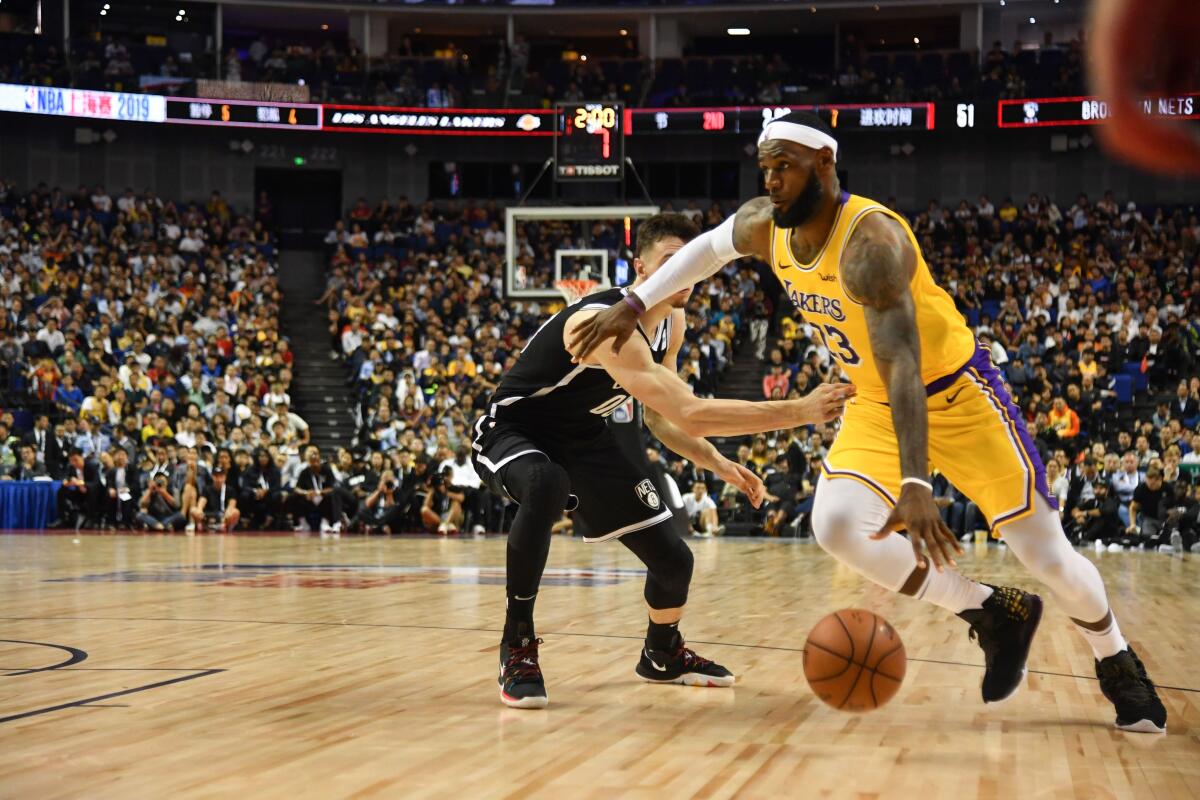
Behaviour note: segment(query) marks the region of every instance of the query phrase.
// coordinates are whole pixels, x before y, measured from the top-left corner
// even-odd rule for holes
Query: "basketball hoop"
[[[568,305],[573,304],[590,293],[599,285],[598,281],[590,279],[562,279],[554,282],[554,288],[562,294]]]

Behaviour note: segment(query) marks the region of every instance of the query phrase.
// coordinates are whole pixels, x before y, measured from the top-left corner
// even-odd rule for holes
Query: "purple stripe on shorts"
[[[989,350],[982,346],[978,346],[974,355],[966,367],[976,372],[986,383],[999,402],[1005,415],[1015,431],[1025,456],[1035,473],[1035,488],[1048,502],[1053,509],[1058,509],[1058,501],[1048,487],[1045,470],[1035,443],[1024,422],[1023,416],[1005,387],[1003,377],[992,363]],[[1023,509],[992,521],[997,524],[1028,509]]]
[[[846,477],[860,480],[875,490],[892,505],[894,506],[896,502],[892,494],[885,488],[864,474],[847,470],[834,470],[827,461],[823,460],[822,465],[825,473],[831,477]]]

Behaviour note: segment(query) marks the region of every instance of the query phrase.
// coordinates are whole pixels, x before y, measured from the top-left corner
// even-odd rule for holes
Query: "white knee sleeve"
[[[893,591],[900,590],[917,565],[910,541],[898,534],[893,534],[877,542],[869,537],[883,526],[891,510],[888,504],[870,489],[854,480],[843,478],[828,479],[824,476],[818,481],[812,514],[812,525],[815,538],[824,550],[865,577]]]
[[[1040,494],[1035,501],[1035,510],[1031,515],[1004,525],[1002,531],[1006,543],[1030,573],[1052,590],[1070,617],[1087,623],[1103,619],[1109,608],[1103,581],[1095,565],[1071,546],[1063,531],[1060,518]]]

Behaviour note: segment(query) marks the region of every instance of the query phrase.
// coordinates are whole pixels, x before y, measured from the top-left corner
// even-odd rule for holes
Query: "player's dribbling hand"
[[[567,349],[572,355],[572,363],[579,363],[586,358],[606,339],[613,338],[612,352],[617,354],[636,329],[638,316],[636,311],[628,303],[619,302],[583,321],[575,328]]]
[[[930,490],[922,486],[910,483],[903,487],[898,501],[880,530],[870,537],[875,540],[883,540],[894,531],[903,529],[907,530],[918,564],[925,567],[925,551],[938,571],[942,571],[944,565],[955,566],[954,553],[963,553],[961,545],[942,519]]]
[[[794,426],[830,422],[840,417],[844,411],[846,402],[855,395],[856,389],[852,384],[840,383],[823,383],[799,401],[802,419]]]
[[[759,508],[764,500],[765,490],[763,482],[755,473],[744,466],[726,459],[714,469],[714,474],[726,482],[736,487],[747,497],[754,508]]]

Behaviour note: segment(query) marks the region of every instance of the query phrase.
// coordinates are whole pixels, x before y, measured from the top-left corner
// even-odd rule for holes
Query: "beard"
[[[822,184],[813,167],[806,185],[794,202],[784,210],[774,210],[772,215],[775,226],[786,229],[795,228],[812,218],[818,210],[824,194]]]

